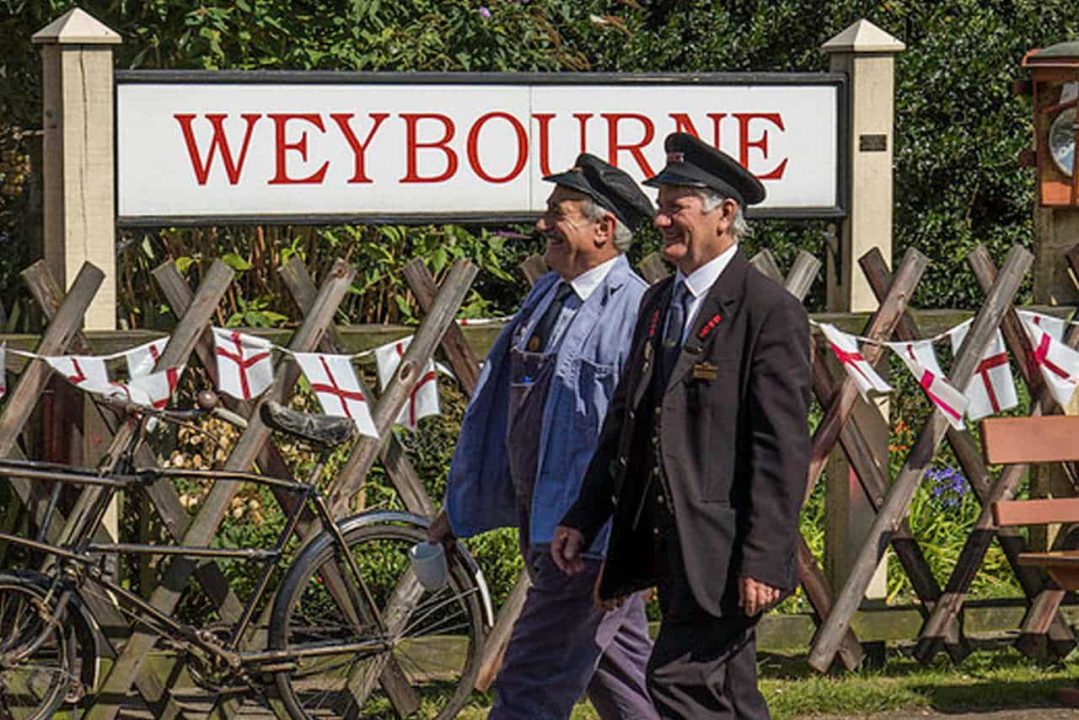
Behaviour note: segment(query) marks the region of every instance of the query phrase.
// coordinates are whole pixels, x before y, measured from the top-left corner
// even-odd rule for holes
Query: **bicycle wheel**
[[[313,650],[324,654],[297,656],[288,669],[274,673],[281,699],[291,715],[299,720],[342,717],[384,718],[409,717],[446,719],[455,717],[468,698],[478,673],[484,626],[479,585],[455,553],[448,556],[451,582],[439,592],[429,592],[420,587],[410,569],[407,550],[425,538],[423,530],[415,525],[379,523],[345,529],[346,544],[360,571],[363,587],[352,579],[345,560],[327,534],[315,541],[321,545],[302,555],[287,576],[276,599],[270,631],[270,648],[300,653]],[[353,649],[333,651],[333,647],[382,640],[382,646],[363,653]],[[364,587],[388,631],[382,633],[366,608]]]
[[[73,666],[75,639],[73,623],[65,623],[54,615],[45,589],[29,578],[8,574],[0,574],[0,718],[15,720],[34,720],[51,717],[61,705],[74,677]]]

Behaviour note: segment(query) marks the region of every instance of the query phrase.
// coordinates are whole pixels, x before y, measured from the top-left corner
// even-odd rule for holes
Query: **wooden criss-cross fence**
[[[447,333],[477,271],[468,261],[459,261],[439,292],[428,272],[425,306],[431,309],[382,398],[372,409],[383,442],[358,442],[334,492],[334,510],[339,514],[347,511],[350,499],[377,456],[381,459],[409,511],[428,516],[434,507],[390,427],[419,377],[418,369],[430,362],[439,340]],[[115,717],[122,699],[134,688],[157,717],[177,717],[184,713],[167,692],[178,676],[175,662],[143,668],[145,657],[156,641],[153,633],[130,628],[110,599],[91,597],[95,612],[106,624],[109,639],[127,638],[119,652],[109,646],[116,659],[89,714],[93,717]],[[216,373],[209,323],[233,275],[223,263],[213,264],[197,293],[192,293],[171,263],[155,269],[154,276],[179,320],[159,361],[158,368],[187,363],[190,354],[197,352],[211,380]],[[85,266],[65,296],[40,263],[24,272],[24,278],[50,323],[35,351],[42,356],[93,350],[77,328],[103,277],[93,266]],[[286,283],[307,318],[289,346],[294,351],[334,348],[332,319],[352,280],[353,271],[342,262],[335,264],[321,290],[316,290],[305,270],[294,263],[282,270]],[[240,482],[217,482],[192,520],[169,482],[159,482],[147,488],[152,505],[173,540],[182,545],[205,545],[212,539]],[[237,619],[241,606],[229,588],[221,569],[212,562],[174,562],[165,570],[165,580],[152,594],[151,601],[160,609],[170,613],[193,572],[225,621]],[[20,456],[16,441],[52,371],[41,359],[29,361],[0,414],[0,449],[8,456]],[[248,416],[248,425],[227,461],[225,469],[244,470],[257,461],[265,472],[288,478],[288,468],[258,416],[256,403],[228,402],[232,409]],[[379,682],[400,716],[414,712],[419,700],[391,659],[366,683],[366,692]],[[46,536],[54,542],[79,526],[101,491],[95,487],[81,493],[68,518],[56,513]],[[22,503],[40,521],[45,499],[38,485],[16,477],[12,483]],[[297,370],[288,363],[279,364],[273,384],[260,401],[284,399],[284,389],[294,384]],[[102,464],[108,468],[136,428],[131,420],[116,428]],[[135,458],[144,467],[157,464],[152,452],[143,445]],[[228,703],[220,703],[214,709],[222,718],[234,715]],[[296,498],[277,492],[278,500],[289,510]],[[310,532],[311,517],[304,517],[299,532]]]
[[[811,664],[825,670],[837,656],[847,668],[859,664],[862,650],[848,623],[885,546],[891,545],[918,595],[925,620],[917,652],[927,660],[942,646],[958,661],[970,650],[957,621],[965,596],[989,544],[996,538],[1014,568],[1029,604],[1019,648],[1031,654],[1046,646],[1061,655],[1075,645],[1074,635],[1058,611],[1063,594],[1037,571],[1016,563],[1026,544],[1015,531],[994,529],[987,510],[993,501],[1012,495],[1022,470],[1007,469],[994,482],[968,432],[951,429],[937,411],[928,422],[893,487],[866,439],[878,435],[883,418],[875,412],[852,417],[858,394],[846,374],[837,381],[826,353],[816,352],[813,361],[813,390],[827,412],[814,434],[807,496],[822,472],[826,458],[838,444],[847,457],[878,517],[854,572],[836,598],[803,539],[797,557],[803,586],[821,627],[811,654]],[[380,439],[360,438],[330,494],[335,513],[344,513],[376,458],[382,461],[406,508],[428,517],[435,508],[391,427],[439,344],[466,392],[472,393],[478,376],[478,360],[453,320],[476,273],[466,261],[455,266],[440,290],[422,262],[413,261],[404,274],[426,315],[390,385],[372,408]],[[926,466],[943,437],[948,440],[984,510],[944,591],[939,587],[905,521],[906,507]],[[157,717],[179,717],[184,712],[168,691],[179,675],[176,661],[145,669],[143,661],[156,640],[152,633],[130,628],[109,598],[90,598],[97,616],[105,621],[109,649],[116,656],[91,717],[115,717],[122,699],[134,688]],[[972,375],[994,330],[1002,324],[1009,348],[1015,358],[1029,358],[1031,350],[1010,303],[1031,259],[1023,250],[1013,250],[999,276],[983,248],[970,258],[987,300],[953,366],[952,381],[961,387]],[[186,363],[194,352],[212,380],[216,372],[209,324],[233,273],[216,262],[194,293],[170,263],[153,272],[179,322],[157,367]],[[89,353],[92,349],[77,327],[101,280],[101,273],[86,265],[65,296],[39,263],[22,274],[49,323],[37,347],[37,354]],[[280,269],[284,281],[306,320],[292,339],[291,350],[343,351],[332,320],[353,273],[343,262],[335,265],[319,290],[298,260]],[[876,340],[918,338],[918,330],[906,306],[928,262],[912,249],[892,276],[878,252],[859,261],[881,304],[863,333]],[[187,514],[170,482],[158,482],[146,490],[166,532],[180,545],[206,545],[214,535],[240,483],[217,482],[194,519]],[[241,606],[215,562],[172,561],[151,599],[159,609],[172,610],[192,574],[226,621],[238,618]],[[29,361],[0,414],[0,454],[19,456],[16,442],[51,371],[42,360]],[[258,417],[257,404],[227,401],[231,409],[251,419],[225,466],[240,471],[257,462],[266,473],[288,478],[290,471]],[[349,681],[359,702],[379,683],[400,715],[410,714],[419,702],[391,658]],[[497,673],[503,651],[528,586],[523,574],[492,631],[477,686],[486,688]],[[783,283],[797,298],[805,297],[820,263],[803,252],[785,280],[770,255],[764,252],[751,261],[761,272]],[[67,517],[57,513],[46,533],[53,541],[79,526],[99,489],[85,490]],[[404,578],[383,613],[390,626],[405,619],[417,593],[414,578]],[[38,485],[17,477],[11,482],[21,501],[40,523],[45,497]],[[1051,408],[1037,370],[1027,361],[1019,369],[1037,402],[1035,414]],[[297,375],[291,363],[281,363],[265,399],[282,399]],[[130,421],[116,428],[104,461],[107,465],[136,429]],[[645,278],[654,283],[670,272],[655,255],[640,265]],[[534,257],[521,266],[531,281],[544,272],[542,260]],[[219,718],[235,715],[234,701],[220,700],[213,710]],[[157,463],[150,448],[139,447],[137,461],[144,466]],[[869,344],[862,352],[870,363],[880,359],[881,347]],[[1074,348],[1079,342],[1079,329],[1072,327],[1066,340]],[[298,532],[312,532],[312,517],[304,517]],[[296,498],[277,493],[286,511]],[[1079,247],[1069,257],[1079,274]]]
[[[957,663],[970,652],[970,642],[963,636],[958,613],[992,538],[997,539],[1022,588],[1029,607],[1017,647],[1031,657],[1064,656],[1075,646],[1075,636],[1058,609],[1064,594],[1034,568],[1018,565],[1018,555],[1026,550],[1026,541],[1012,529],[995,530],[989,509],[993,501],[1012,495],[1025,468],[1008,468],[994,481],[969,431],[952,429],[940,416],[923,430],[900,476],[900,491],[892,490],[886,468],[874,454],[867,438],[887,433],[886,421],[877,411],[852,415],[857,402],[857,390],[845,375],[837,382],[828,352],[813,353],[813,391],[826,413],[814,434],[807,497],[823,471],[826,459],[838,445],[847,457],[878,520],[856,572],[841,591],[841,612],[854,614],[866,587],[854,590],[878,564],[885,546],[892,547],[918,598],[923,624],[916,653],[926,663],[942,646]],[[921,469],[939,446],[938,432],[947,439],[983,510],[945,587],[941,588],[908,524],[901,493],[913,494]],[[1029,255],[1016,248],[1008,258],[1002,283],[984,247],[979,247],[968,258],[987,300],[974,325],[980,332],[958,353],[951,380],[959,386],[966,386],[962,374],[978,372],[986,345],[997,327],[1002,327],[1011,355],[1024,359],[1019,370],[1036,401],[1032,413],[1043,413],[1051,403],[1035,365],[1030,361],[1032,351],[1012,305],[1017,284],[1029,264]],[[860,265],[881,304],[864,333],[877,342],[892,339],[912,341],[921,337],[907,305],[928,262],[918,251],[908,251],[894,277],[877,250],[860,259]],[[827,660],[821,659],[821,640],[814,643],[817,669],[824,670],[837,658],[848,668],[858,665],[862,652],[850,629],[849,616],[841,623],[832,618],[836,599],[803,539],[797,557],[802,584],[821,629],[819,637],[829,644]],[[819,266],[803,265],[799,276],[799,258],[786,281],[770,255],[763,252],[751,261],[758,270],[787,287],[796,297],[803,298]],[[669,271],[652,255],[641,266],[649,280],[655,282]],[[883,355],[883,347],[874,344],[862,349],[868,362],[877,362]],[[538,271],[539,263],[533,258],[521,267],[531,279]],[[1079,246],[1068,255],[1074,271],[1079,278]],[[1075,348],[1079,329],[1072,327],[1064,341]]]

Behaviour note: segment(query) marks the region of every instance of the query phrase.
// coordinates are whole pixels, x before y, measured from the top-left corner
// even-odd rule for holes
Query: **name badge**
[[[695,380],[715,380],[718,375],[718,369],[716,366],[706,362],[697,363],[692,366],[692,378]]]

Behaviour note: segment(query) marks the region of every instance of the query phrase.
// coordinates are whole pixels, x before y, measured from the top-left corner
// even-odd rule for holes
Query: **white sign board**
[[[240,73],[173,74],[135,72],[117,74],[117,205],[121,224],[198,223],[228,219],[236,221],[323,222],[352,219],[409,220],[526,218],[543,209],[551,187],[541,177],[570,168],[579,152],[591,152],[643,180],[664,166],[663,137],[675,130],[692,132],[733,156],[760,178],[768,191],[759,215],[832,216],[843,214],[840,122],[844,85],[832,75],[812,83],[803,76],[763,76],[768,82],[664,81],[638,75],[607,82],[538,81],[535,74],[516,82],[513,75],[489,76],[479,84],[467,83],[469,76],[394,75],[395,81],[327,81],[326,74],[306,74],[314,80],[306,83],[290,72],[287,82],[243,81]]]

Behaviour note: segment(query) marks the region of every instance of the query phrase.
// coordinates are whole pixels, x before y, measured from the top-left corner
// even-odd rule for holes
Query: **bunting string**
[[[1006,344],[999,329],[994,333],[966,389],[954,388],[937,359],[934,344],[948,339],[954,354],[962,344],[973,320],[968,320],[934,336],[906,342],[879,340],[843,332],[834,325],[810,320],[824,335],[831,350],[864,399],[894,391],[862,355],[861,344],[887,348],[901,359],[925,394],[954,427],[962,427],[963,419],[977,420],[1016,407],[1018,399]],[[354,354],[295,353],[264,338],[232,329],[213,328],[218,390],[243,401],[256,398],[271,385],[274,375],[274,356],[289,356],[297,363],[326,413],[352,419],[361,433],[373,435],[375,431],[367,401],[356,373],[355,363],[373,357],[383,390],[392,379],[414,336],[409,336]],[[134,403],[150,407],[163,407],[175,392],[183,367],[154,370],[169,339],[165,336],[124,351],[101,355],[44,356],[0,345],[0,367],[8,354],[44,361],[69,382],[87,392],[124,397]],[[1054,399],[1063,406],[1079,391],[1079,353],[1062,342],[1067,327],[1079,325],[1079,320],[1067,320],[1026,310],[1017,310],[1021,324],[1034,349],[1030,361],[1040,373]],[[413,431],[421,418],[440,413],[437,379],[438,374],[454,375],[448,368],[431,360],[425,365],[396,423]],[[458,319],[459,326],[495,325],[507,322],[509,318]],[[127,367],[126,379],[115,379],[107,364],[122,359]],[[0,375],[0,398],[4,392],[4,379]]]

